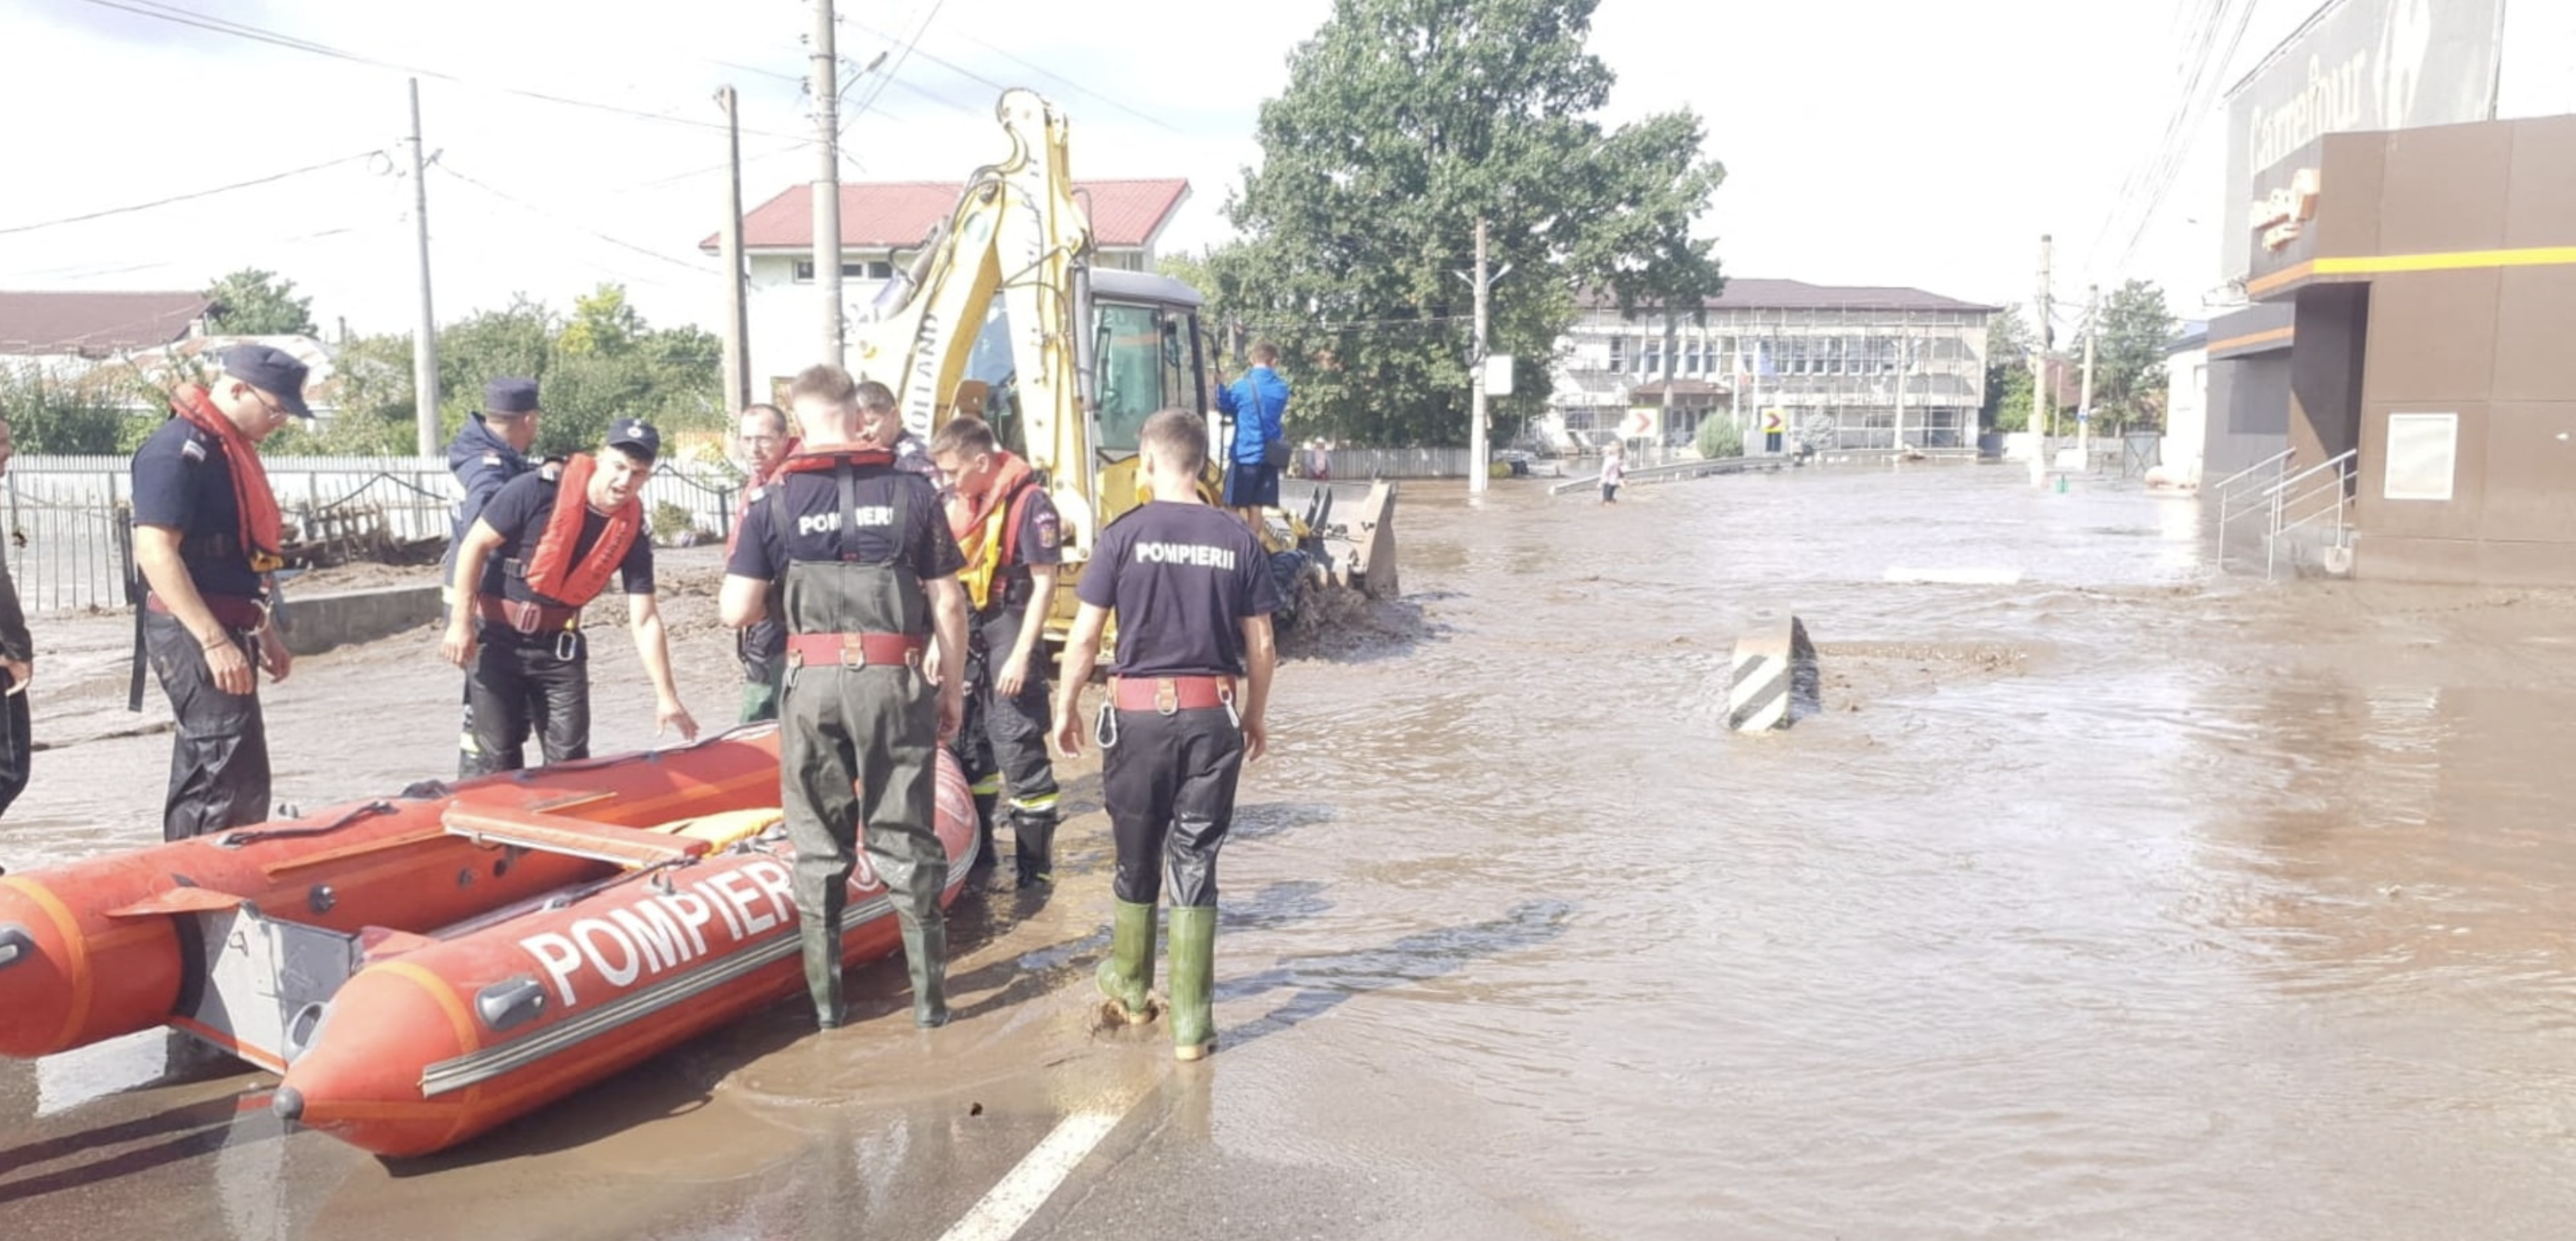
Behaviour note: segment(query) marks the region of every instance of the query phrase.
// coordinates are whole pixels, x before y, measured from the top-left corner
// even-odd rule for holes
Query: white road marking
[[[1121,1118],[1118,1114],[1086,1112],[1069,1115],[944,1235],[941,1241],[1007,1241],[1034,1215],[1077,1166],[1115,1128]]]

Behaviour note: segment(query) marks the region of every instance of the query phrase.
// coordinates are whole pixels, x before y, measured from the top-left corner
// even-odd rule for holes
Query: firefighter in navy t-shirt
[[[693,740],[699,728],[680,702],[671,672],[667,641],[654,596],[653,556],[639,495],[658,451],[658,432],[640,420],[622,419],[612,424],[605,452],[579,455],[509,481],[482,509],[458,550],[451,586],[457,604],[441,647],[444,658],[470,671],[467,687],[472,724],[465,776],[524,768],[526,739],[533,730],[548,764],[588,758],[590,734],[588,643],[580,627],[583,609],[618,574],[629,601],[630,630],[655,691],[657,731],[674,727]]]
[[[283,521],[256,447],[292,417],[312,417],[302,395],[308,367],[272,346],[242,345],[223,353],[221,374],[207,387],[187,385],[173,393],[173,415],[133,455],[134,557],[148,592],[139,621],[142,651],[170,699],[177,727],[164,818],[165,840],[178,840],[262,821],[270,814],[271,767],[255,670],[283,682],[293,661],[267,614],[274,570],[282,566]]]
[[[974,787],[984,848],[992,848],[991,811],[1003,778],[1008,780],[1017,888],[1026,889],[1052,882],[1051,843],[1057,824],[1058,785],[1047,750],[1049,681],[1039,646],[1061,561],[1060,518],[1042,483],[1025,460],[999,447],[988,424],[969,415],[953,417],[930,441],[928,454],[954,486],[958,499],[950,511],[950,527],[966,560],[961,578],[972,610],[968,635],[966,724],[955,747]]]
[[[806,978],[822,1029],[844,1022],[839,931],[862,824],[869,861],[893,900],[910,973],[917,1026],[945,1025],[945,922],[940,900],[949,872],[947,852],[934,831],[938,745],[955,729],[960,712],[965,606],[955,575],[963,563],[931,485],[858,437],[856,385],[842,368],[818,364],[795,377],[790,402],[807,439],[745,519],[719,600],[722,623],[740,628],[764,616],[773,580],[783,580],[788,670],[780,724],[782,799],[796,856],[793,885]],[[936,681],[925,675],[922,657],[935,631],[940,655]]]
[[[1078,705],[1112,612],[1119,628],[1109,699],[1100,717],[1104,795],[1116,845],[1113,942],[1096,978],[1114,1016],[1130,1022],[1148,1021],[1158,888],[1167,867],[1171,882],[1170,1020],[1177,1058],[1199,1060],[1214,1047],[1211,999],[1217,890],[1216,860],[1231,821],[1241,766],[1265,752],[1265,709],[1275,660],[1270,616],[1279,602],[1261,545],[1243,524],[1200,500],[1196,487],[1208,444],[1204,421],[1186,410],[1165,410],[1148,419],[1141,434],[1141,469],[1154,497],[1105,528],[1076,586],[1081,607],[1068,638],[1055,713],[1057,745],[1070,758],[1085,739]]]

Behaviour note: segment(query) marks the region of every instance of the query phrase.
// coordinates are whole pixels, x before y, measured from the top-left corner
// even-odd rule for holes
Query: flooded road
[[[961,901],[955,1026],[923,1036],[902,1020],[900,968],[857,973],[859,1027],[819,1041],[787,1004],[444,1157],[387,1164],[271,1120],[257,1074],[162,1077],[159,1033],[0,1070],[0,1234],[12,1237],[1136,1237],[2303,1238],[2562,1235],[2576,1208],[2575,844],[2561,826],[2576,774],[2563,755],[2576,700],[2576,597],[2216,577],[2191,502],[2104,487],[2037,493],[2015,466],[1758,475],[1634,489],[1614,508],[1506,482],[1472,505],[1457,485],[1407,485],[1398,518],[1409,603],[1395,638],[1282,669],[1271,758],[1252,770],[1224,865],[1216,1058],[1175,1066],[1166,1034],[1095,1031],[1088,973],[1106,943],[1108,844],[1091,767],[1077,766],[1053,899]],[[456,673],[432,667],[426,636],[308,659],[270,701],[282,797],[317,805],[452,769]],[[168,737],[86,739],[39,756],[36,785],[0,828],[0,861],[15,870],[151,839]],[[1732,638],[1778,613],[1800,616],[1821,650],[1824,711],[1782,734],[1734,736],[1721,723]],[[729,719],[735,682],[702,602],[680,601],[684,689],[703,720]],[[650,714],[622,636],[601,638],[600,751],[647,744]],[[134,718],[59,696],[38,709],[47,739],[133,728]],[[39,678],[122,680],[92,620]]]

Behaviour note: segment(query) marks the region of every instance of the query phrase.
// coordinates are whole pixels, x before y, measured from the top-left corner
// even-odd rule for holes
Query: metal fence
[[[12,461],[0,495],[8,565],[26,611],[52,612],[125,606],[125,583],[130,571],[117,531],[118,516],[131,500],[131,464],[128,458],[101,456],[21,456]],[[264,459],[268,478],[289,526],[311,538],[319,529],[343,527],[351,514],[369,513],[391,539],[405,541],[446,537],[461,490],[442,460],[429,458],[284,457]],[[719,538],[729,532],[738,477],[725,468],[694,462],[666,462],[658,465],[642,494],[648,514],[669,503],[685,512],[694,528]]]
[[[1469,473],[1470,450],[1464,446],[1412,448],[1337,447],[1330,452],[1329,464],[1334,478],[1347,480],[1423,478],[1464,478]],[[1299,468],[1303,470],[1305,449],[1300,445],[1297,450]]]

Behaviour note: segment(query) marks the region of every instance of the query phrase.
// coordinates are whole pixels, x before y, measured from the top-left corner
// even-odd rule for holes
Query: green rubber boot
[[[1170,914],[1170,1011],[1176,1058],[1185,1061],[1199,1060],[1213,1051],[1215,1042],[1212,1012],[1213,952],[1217,910],[1213,907],[1174,907]]]
[[[810,995],[815,1009],[818,1029],[834,1030],[846,1022],[839,938],[835,928],[838,918],[836,909],[828,919],[800,920],[798,929],[801,954]]]
[[[1156,905],[1115,901],[1113,919],[1113,939],[1109,955],[1100,963],[1096,976],[1097,987],[1108,1003],[1104,1006],[1113,1017],[1131,1026],[1152,1020],[1148,997],[1153,975],[1156,937]]]

